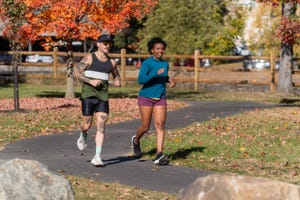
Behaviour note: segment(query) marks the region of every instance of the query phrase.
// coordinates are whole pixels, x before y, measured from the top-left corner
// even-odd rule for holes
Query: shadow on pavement
[[[108,159],[103,159],[104,163],[105,161],[105,166],[117,164],[122,162],[126,162],[136,160],[137,160],[139,159],[133,156],[119,156],[119,157]]]

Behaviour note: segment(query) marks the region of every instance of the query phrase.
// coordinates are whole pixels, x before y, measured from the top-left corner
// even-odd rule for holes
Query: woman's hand
[[[169,87],[173,87],[176,86],[176,83],[174,78],[172,77],[170,77],[169,80]]]
[[[157,73],[159,75],[164,73],[164,68],[162,68],[158,70]]]

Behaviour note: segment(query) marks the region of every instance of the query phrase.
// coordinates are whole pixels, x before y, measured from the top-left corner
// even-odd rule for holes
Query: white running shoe
[[[101,158],[100,157],[95,155],[91,161],[92,164],[96,167],[103,167],[104,165]]]
[[[80,136],[77,141],[77,145],[78,149],[82,151],[83,150],[87,147],[86,139],[81,136]]]

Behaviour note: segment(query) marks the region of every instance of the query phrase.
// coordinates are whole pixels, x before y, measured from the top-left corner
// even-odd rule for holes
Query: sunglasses
[[[112,44],[112,41],[104,41],[102,42],[104,46],[109,46],[107,45],[112,46],[113,42]]]

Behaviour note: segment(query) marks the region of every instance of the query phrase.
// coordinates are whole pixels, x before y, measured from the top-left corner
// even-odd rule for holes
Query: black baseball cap
[[[102,34],[102,36],[101,34],[97,40],[97,42],[112,41],[112,36],[107,34]]]

